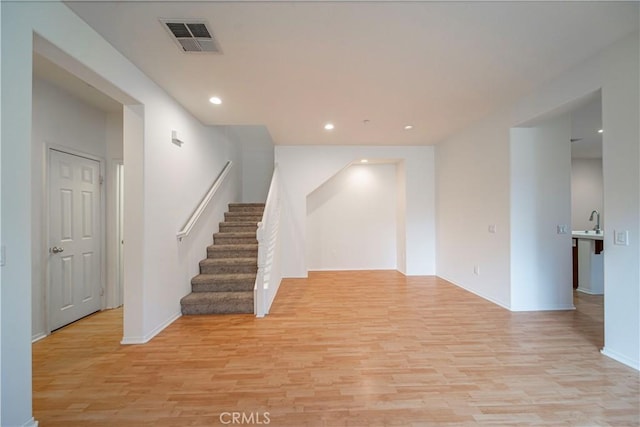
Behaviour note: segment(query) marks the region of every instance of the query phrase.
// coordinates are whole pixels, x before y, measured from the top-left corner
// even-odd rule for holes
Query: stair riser
[[[254,237],[214,237],[214,244],[218,245],[235,244],[257,244],[257,239]]]
[[[200,283],[192,284],[192,292],[241,292],[252,291],[256,282],[228,282],[226,283]]]
[[[225,222],[254,222],[258,223],[263,219],[261,214],[252,215],[246,214],[232,214],[228,212],[224,214]]]
[[[183,305],[182,308],[182,314],[185,315],[217,314],[244,314],[253,313],[253,301],[239,301],[233,304],[224,304],[220,305],[212,304],[205,304]]]
[[[260,214],[264,211],[264,206],[250,206],[242,205],[244,206],[233,205],[229,205],[229,212],[256,212]]]
[[[242,258],[257,258],[258,251],[257,248],[254,250],[227,250],[223,251],[207,248],[207,257],[211,259],[219,259]]]
[[[239,216],[237,217],[225,217],[225,223],[234,225],[234,223],[243,223],[248,222],[255,223],[257,229],[257,227],[258,223],[262,221],[262,217],[245,217]]]
[[[257,273],[257,265],[201,265],[200,268],[201,274],[253,274]]]
[[[232,209],[227,212],[229,212],[233,214],[242,214],[258,216],[262,216],[264,211],[261,209],[255,209],[245,208],[243,209]]]
[[[220,232],[255,232],[257,229],[257,222],[256,224],[251,226],[243,225],[235,225],[232,223],[227,223],[223,224],[220,224],[219,229]]]

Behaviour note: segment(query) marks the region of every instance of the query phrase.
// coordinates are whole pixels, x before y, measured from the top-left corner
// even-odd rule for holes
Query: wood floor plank
[[[445,425],[640,426],[640,384],[638,372],[598,353],[603,344],[602,297],[575,293],[576,311],[523,313],[510,312],[435,277],[407,277],[392,271],[312,272],[308,279],[285,279],[269,316],[261,320],[249,315],[182,316],[145,346],[121,346],[122,310],[105,311],[66,327],[33,345],[33,413],[42,426],[202,426],[231,425],[233,412],[244,412],[245,421],[276,426],[440,426]]]

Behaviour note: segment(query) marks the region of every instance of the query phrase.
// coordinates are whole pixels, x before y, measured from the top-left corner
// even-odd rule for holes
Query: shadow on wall
[[[307,248],[308,270],[397,269],[397,215],[398,191],[396,164],[354,164],[340,171],[307,196]]]

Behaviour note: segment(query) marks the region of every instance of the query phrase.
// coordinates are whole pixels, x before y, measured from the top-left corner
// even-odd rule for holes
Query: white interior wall
[[[124,310],[123,320],[124,340],[130,337],[142,336],[144,329],[144,315],[141,311],[144,307],[144,289],[142,285],[145,279],[143,263],[145,229],[144,176],[144,125],[144,118],[145,114],[143,105],[124,105],[123,110],[123,157],[126,162],[124,169],[124,211],[123,215],[125,219],[123,225],[126,241],[123,249],[124,253],[124,273],[123,300],[127,306]]]
[[[604,191],[602,164],[602,159],[572,159],[571,164],[571,190],[572,212],[572,230],[592,230],[595,226],[595,221],[589,221],[590,214],[593,210],[597,210],[600,214],[600,227],[604,230],[604,221],[605,213],[603,209]]]
[[[570,117],[566,115],[531,128],[512,128],[510,150],[511,156],[511,295],[510,308],[514,311],[553,310],[573,309],[573,299],[570,220],[571,216],[570,189],[570,148],[571,126]],[[564,234],[558,234],[558,226],[565,226]]]
[[[510,233],[509,208],[509,122],[503,111],[489,118],[436,146],[437,218],[437,275],[451,282],[504,307],[510,307],[509,237]],[[495,226],[495,234],[489,231],[489,225]],[[480,274],[473,273],[476,266]]]
[[[413,147],[322,146],[275,146],[275,159],[279,169],[282,185],[284,217],[282,227],[283,277],[306,277],[308,269],[308,261],[306,255],[306,199],[309,194],[350,163],[365,158],[370,160],[381,159],[403,161],[406,174],[406,202],[404,222],[406,229],[406,275],[425,275],[434,274],[435,260],[434,178],[433,146]]]
[[[2,274],[0,274],[0,334],[4,334],[2,308]],[[0,250],[4,252],[4,241],[2,238],[2,199],[0,196]],[[0,423],[2,423],[3,415],[2,417],[3,399],[3,381],[0,380]],[[0,339],[0,372],[3,372],[4,366],[2,358],[3,358],[3,340]],[[0,190],[2,187],[2,150],[0,149]],[[0,4],[0,46],[2,46],[2,33],[1,29],[2,23],[2,7]],[[3,103],[0,102],[0,129],[2,129],[2,113]],[[0,55],[0,83],[2,80],[2,55]],[[1,149],[3,142],[3,133],[0,131],[0,147]],[[2,88],[3,84],[0,84],[0,100],[2,100]]]
[[[265,202],[267,196],[273,173],[274,165],[274,145],[268,130],[263,126],[257,126],[243,125],[241,126],[225,126],[226,131],[231,139],[240,147],[241,154],[238,166],[241,171],[242,193],[241,197],[243,203],[252,203],[256,202],[261,203]]]
[[[438,145],[436,149],[438,239],[437,274],[471,291],[509,307],[511,287],[510,276],[510,207],[509,190],[510,162],[509,158],[510,128],[602,88],[603,127],[606,131],[603,136],[604,209],[607,215],[605,234],[612,237],[605,239],[605,344],[604,353],[637,369],[640,365],[640,270],[636,267],[640,258],[639,234],[640,228],[640,167],[638,120],[639,113],[638,32],[616,43],[583,63],[576,66],[513,105],[484,119]],[[630,237],[629,246],[613,245],[613,230],[627,230]],[[480,258],[480,275],[473,275],[473,266]],[[488,233],[487,224],[496,224],[496,234]]]
[[[183,280],[193,261],[179,256],[181,249],[176,238],[177,232],[228,159],[237,160],[237,149],[224,135],[201,124],[62,3],[2,2],[2,39],[10,33],[11,43],[2,43],[2,149],[2,237],[7,249],[7,265],[2,267],[2,283],[12,285],[2,287],[2,390],[11,390],[10,398],[5,392],[2,396],[2,425],[27,425],[32,422],[31,397],[31,171],[32,52],[35,34],[61,50],[40,53],[126,105],[123,116],[125,172],[125,228],[126,238],[124,342],[145,342],[180,314],[179,299],[190,290],[189,282]],[[171,130],[177,130],[185,145],[179,147],[171,143]],[[240,193],[238,180],[229,181],[234,202]]]
[[[406,212],[407,200],[406,195],[407,193],[406,170],[404,161],[400,161],[395,164],[396,168],[396,181],[397,185],[396,190],[397,197],[396,202],[396,256],[397,270],[406,275],[407,273],[407,258],[406,254],[407,250],[406,235]]]
[[[605,339],[604,354],[640,370],[640,269],[628,267],[639,264],[640,256],[640,130],[638,124],[640,113],[640,34],[636,33],[607,51],[595,60],[603,77],[603,128],[607,130],[603,137],[603,153],[604,211],[606,215],[605,236],[610,236],[604,241],[605,311]],[[614,245],[615,232],[627,232],[629,236],[629,245]]]
[[[309,270],[350,270],[397,269],[396,230],[397,226],[396,215],[397,189],[395,164],[359,165],[355,164],[339,172],[307,196],[307,257]]]
[[[0,334],[1,346],[1,372],[2,396],[0,425],[17,426],[29,425],[32,421],[31,368],[31,207],[30,187],[31,183],[31,118],[32,34],[20,36],[21,30],[17,29],[17,38],[11,31],[24,24],[23,20],[13,18],[11,10],[20,6],[2,2],[2,58],[2,124],[1,133],[2,173],[0,194],[2,211],[1,217],[2,243],[6,249],[6,264],[0,268],[2,277],[1,300],[2,330]]]

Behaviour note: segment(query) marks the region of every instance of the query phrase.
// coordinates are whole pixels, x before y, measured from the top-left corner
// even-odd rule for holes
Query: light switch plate
[[[4,266],[6,263],[6,248],[3,244],[1,247],[0,245],[0,266]]]
[[[557,225],[557,234],[567,234],[567,225]]]
[[[494,224],[490,224],[488,227],[489,234],[490,233],[495,234],[496,232],[496,225]]]
[[[614,231],[614,244],[617,245],[628,246],[629,244],[629,236],[628,238],[629,233],[628,230],[616,231],[618,230]]]

